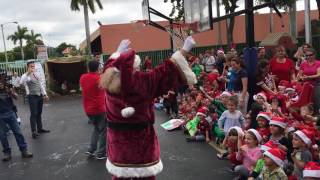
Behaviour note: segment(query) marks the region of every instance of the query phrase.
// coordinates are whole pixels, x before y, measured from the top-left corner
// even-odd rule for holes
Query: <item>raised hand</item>
[[[189,36],[185,39],[184,44],[182,49],[186,51],[187,52],[191,51],[191,50],[196,44],[196,43],[192,37],[193,36]]]
[[[125,39],[121,41],[117,49],[117,52],[121,53],[127,51],[129,48],[129,44],[130,46],[131,42],[129,39]]]

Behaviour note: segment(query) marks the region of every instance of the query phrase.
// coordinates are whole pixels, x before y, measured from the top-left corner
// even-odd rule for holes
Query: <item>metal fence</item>
[[[18,73],[19,77],[20,76],[26,72],[27,70],[26,63],[28,62],[24,60],[17,60],[17,61],[5,63],[0,63],[0,69],[4,69],[7,70],[8,73],[13,74],[14,72]],[[40,60],[39,62],[41,62],[43,64]],[[36,62],[38,62],[37,60]]]

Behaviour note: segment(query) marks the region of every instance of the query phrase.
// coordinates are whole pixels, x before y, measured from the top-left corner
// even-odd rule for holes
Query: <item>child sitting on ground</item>
[[[256,129],[258,127],[257,120],[257,116],[259,113],[260,112],[265,112],[269,110],[270,109],[270,105],[267,102],[267,98],[264,92],[261,92],[257,94],[253,96],[253,97],[255,101],[251,106],[251,108],[249,112],[247,113],[250,115],[251,119],[251,123],[250,128],[252,128]]]
[[[238,145],[238,151],[236,156],[237,160],[241,161],[242,159],[243,163],[243,164],[235,167],[235,172],[239,174],[239,178],[242,179],[246,179],[249,177],[253,170],[256,164],[257,160],[261,158],[262,155],[261,150],[259,147],[260,141],[261,143],[262,138],[259,133],[255,130],[253,129],[249,129],[246,134],[245,137],[245,145],[242,145],[242,142],[239,136]]]
[[[239,127],[231,127],[223,142],[223,145],[226,149],[227,147],[227,152],[219,154],[217,154],[217,156],[219,159],[228,158],[231,164],[231,168],[234,169],[235,166],[241,164],[241,161],[238,161],[236,158],[236,154],[238,151],[238,141],[239,139],[242,140],[244,136],[244,134],[243,130]],[[240,138],[238,137],[239,135],[240,137]]]
[[[261,145],[262,144],[266,143],[269,139],[270,134],[269,123],[270,119],[271,121],[270,115],[271,117],[270,113],[264,112],[260,112],[257,116],[258,127],[257,130],[260,134],[262,137],[262,141]]]
[[[295,149],[291,156],[294,163],[294,174],[298,179],[302,179],[303,177],[303,169],[305,166],[307,162],[312,161],[312,155],[309,149],[307,149],[311,146],[313,138],[312,132],[309,131],[305,129],[301,130],[299,130],[295,132],[294,131],[293,141],[292,139],[293,148]]]
[[[277,148],[274,148],[267,151],[262,155],[264,155],[265,167],[261,173],[261,179],[264,180],[271,180],[276,179],[283,180],[287,180],[288,178],[283,169],[284,160],[286,159],[286,152],[281,149]]]
[[[186,124],[186,132],[187,130],[190,136],[187,136],[186,139],[188,142],[193,141],[202,141],[206,140],[207,142],[210,141],[210,136],[209,132],[210,128],[210,125],[206,118],[207,116],[208,109],[205,107],[201,107],[198,111],[195,117]]]

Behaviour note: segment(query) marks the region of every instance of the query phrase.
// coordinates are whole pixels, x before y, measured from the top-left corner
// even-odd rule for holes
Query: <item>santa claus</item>
[[[197,81],[195,75],[189,67],[186,58],[189,51],[195,46],[195,42],[191,36],[185,40],[184,47],[175,52],[170,59],[166,61],[156,68],[147,73],[139,71],[140,59],[136,54],[134,50],[129,49],[130,40],[123,40],[120,44],[116,53],[112,54],[105,66],[104,72],[101,77],[100,86],[106,90],[107,94],[106,100],[107,118],[108,127],[107,132],[108,156],[106,164],[106,168],[112,175],[112,180],[123,179],[138,179],[153,180],[157,174],[161,172],[163,167],[160,157],[160,150],[158,140],[153,126],[155,120],[153,103],[155,98],[167,93],[168,90],[187,84],[195,84]]]

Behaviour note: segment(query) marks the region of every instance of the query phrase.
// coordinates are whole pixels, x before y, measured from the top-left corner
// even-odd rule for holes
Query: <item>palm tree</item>
[[[31,30],[29,35],[28,33],[27,36],[27,44],[30,44],[32,46],[34,54],[34,58],[36,58],[35,51],[35,46],[39,41],[41,39],[39,39],[41,36],[41,34],[37,33],[35,34],[33,30]]]
[[[90,37],[90,33],[89,22],[88,7],[94,15],[95,11],[96,13],[95,3],[97,4],[100,9],[104,9],[103,8],[102,4],[100,0],[71,0],[71,4],[70,7],[72,11],[80,11],[80,6],[83,6],[84,12],[85,25],[86,33],[86,37],[88,53],[90,56],[91,54]]]
[[[19,40],[19,44],[20,46],[22,59],[24,60],[23,42],[23,40],[27,39],[27,34],[28,30],[27,27],[22,27],[18,26],[17,31],[13,34],[7,37],[9,38],[6,39],[11,40],[12,40],[15,45]]]

